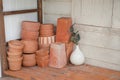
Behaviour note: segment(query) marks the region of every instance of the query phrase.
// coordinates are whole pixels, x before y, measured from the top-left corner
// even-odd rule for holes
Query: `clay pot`
[[[47,67],[49,63],[49,60],[47,60],[41,61],[37,60],[37,65],[40,67]]]
[[[23,66],[29,67],[37,65],[36,64],[35,54],[23,54]]]
[[[45,55],[47,56],[36,56],[36,60],[41,61],[48,60],[49,59],[49,55]]]
[[[22,52],[24,47],[24,44],[20,41],[16,40],[12,40],[8,42],[9,47],[9,51],[12,52]]]
[[[20,58],[22,56],[22,52],[10,52],[8,51],[7,53],[9,58]]]
[[[62,68],[67,64],[66,53],[65,48],[65,44],[63,43],[52,43],[50,47],[50,57],[49,66],[51,67],[58,68]]]
[[[40,30],[53,30],[54,29],[54,25],[52,24],[41,24]]]
[[[40,23],[38,22],[27,21],[23,21],[22,24],[22,29],[30,31],[39,31],[40,25]]]
[[[8,58],[9,69],[12,70],[20,70],[21,69],[22,61],[23,57],[17,58],[9,58],[8,56],[7,60]]]
[[[37,57],[41,57],[48,56],[49,52],[49,50],[45,48],[43,48],[41,49],[37,51],[36,50],[36,55]]]
[[[51,36],[47,37],[39,37],[39,48],[51,47],[50,46],[50,44],[55,42],[55,36]]]
[[[67,61],[68,63],[70,61],[70,57],[72,52],[73,52],[74,43],[72,42],[68,42],[70,43],[66,43],[66,49]]]
[[[32,31],[22,30],[21,38],[24,40],[37,40],[38,38],[39,32]]]
[[[61,19],[60,17],[57,21],[57,25],[56,36],[56,42],[59,42],[68,43],[70,39],[71,35],[70,29],[72,24],[72,20],[73,19],[69,18],[65,17],[67,18],[63,17]]]
[[[53,36],[54,34],[54,28],[53,24],[41,24],[40,32],[40,36],[44,37]]]
[[[25,53],[33,53],[37,51],[38,49],[38,42],[33,40],[22,40],[22,41],[24,44],[25,45],[23,51]]]

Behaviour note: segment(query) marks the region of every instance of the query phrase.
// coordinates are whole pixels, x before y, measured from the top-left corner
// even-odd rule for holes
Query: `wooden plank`
[[[23,10],[13,11],[3,12],[4,15],[8,15],[21,14],[26,13],[37,12],[39,10],[37,9],[30,9],[28,10]]]
[[[4,76],[4,73],[3,72],[7,69],[7,65],[6,52],[6,46],[5,43],[6,45],[5,40],[5,35],[4,22],[4,16],[2,11],[3,9],[2,0],[0,0],[0,59],[2,67],[2,76]]]
[[[42,14],[42,0],[37,0],[38,2],[38,11],[39,9],[38,14],[38,20],[41,24],[42,22],[42,17],[43,19]]]

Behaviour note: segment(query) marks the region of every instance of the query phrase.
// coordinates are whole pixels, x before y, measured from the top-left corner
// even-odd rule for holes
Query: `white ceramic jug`
[[[70,60],[72,64],[76,65],[80,65],[84,63],[85,62],[85,58],[78,45],[75,45],[75,47],[70,57]]]

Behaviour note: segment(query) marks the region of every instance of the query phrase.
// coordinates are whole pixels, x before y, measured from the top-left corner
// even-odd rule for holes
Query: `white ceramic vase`
[[[85,62],[85,58],[78,45],[75,45],[75,47],[70,57],[70,60],[72,64],[76,65],[80,65],[84,63]]]

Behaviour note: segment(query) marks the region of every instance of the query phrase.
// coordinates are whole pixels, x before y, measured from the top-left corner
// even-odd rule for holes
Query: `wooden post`
[[[42,0],[37,0],[38,4],[38,20],[41,24],[42,22]]]
[[[2,0],[0,0],[0,59],[2,67],[2,76],[4,76],[4,73],[3,73],[7,68],[7,63],[6,52],[6,48],[5,35],[4,21],[3,9]]]

